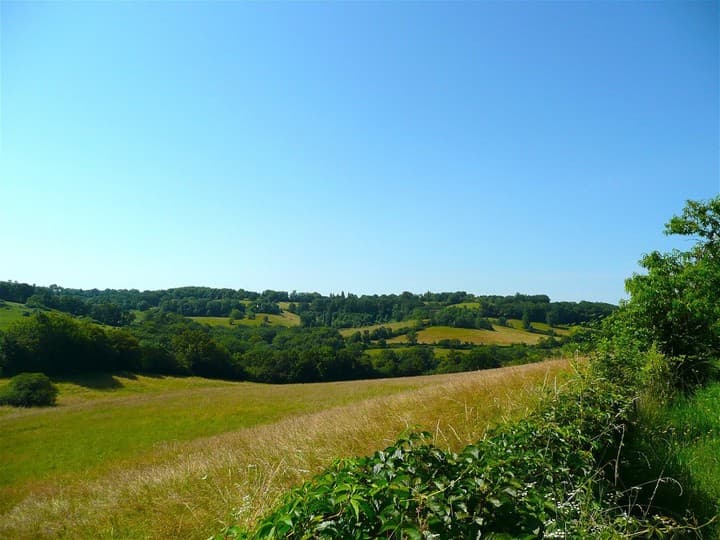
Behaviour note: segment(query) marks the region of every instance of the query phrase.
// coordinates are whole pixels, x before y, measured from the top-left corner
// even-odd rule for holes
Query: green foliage
[[[55,404],[56,399],[58,392],[57,388],[45,374],[41,373],[20,373],[12,378],[7,386],[0,395],[0,404],[6,404],[18,407],[50,406]]]
[[[465,292],[413,294],[409,292],[385,295],[361,295],[347,294],[324,296],[317,293],[303,293],[267,290],[260,293],[238,289],[217,289],[205,287],[182,287],[173,289],[150,291],[126,290],[86,290],[65,288],[54,285],[47,287],[0,281],[0,299],[23,303],[28,302],[34,307],[47,307],[75,315],[88,315],[105,324],[126,326],[132,322],[131,310],[144,311],[155,308],[189,317],[203,316],[228,317],[235,308],[243,312],[248,305],[248,318],[254,313],[280,314],[279,302],[288,302],[288,310],[299,315],[304,326],[330,326],[336,328],[347,328],[414,319],[428,319],[446,308],[457,305],[454,309],[463,311],[470,304],[474,313],[472,320],[462,320],[457,327],[486,328],[486,322],[476,320],[491,317],[520,318],[526,311],[534,322],[545,322],[549,317],[557,324],[578,324],[601,318],[612,312],[616,307],[609,304],[590,302],[553,302],[545,295],[477,296]]]
[[[450,306],[442,309],[431,316],[431,325],[447,326],[459,328],[493,330],[492,323],[486,318],[482,316],[483,312],[482,308],[471,309],[463,307]]]
[[[438,364],[432,348],[427,346],[417,346],[398,350],[386,349],[382,350],[379,355],[373,357],[371,365],[375,376],[390,377],[397,377],[412,376],[435,373]]]
[[[106,330],[95,324],[58,313],[39,312],[29,317],[14,323],[9,327],[4,339],[0,343],[3,353],[0,358],[5,363],[1,366],[4,374],[12,374],[26,371],[43,372],[52,375],[98,371],[137,370],[140,366],[140,351],[138,341],[124,330]]]
[[[666,227],[666,234],[696,235],[700,240],[687,252],[675,251],[663,254],[656,251],[645,256],[639,261],[648,273],[635,275],[625,283],[631,298],[614,317],[607,321],[605,329],[606,341],[613,341],[602,351],[608,371],[617,369],[621,378],[637,383],[630,372],[640,373],[645,368],[641,355],[654,347],[666,358],[667,368],[665,375],[676,388],[688,389],[703,383],[713,375],[713,359],[720,357],[720,245],[718,241],[720,217],[720,197],[704,203],[689,200],[681,217],[673,217]]]
[[[441,360],[437,369],[438,373],[447,373],[497,368],[501,366],[501,362],[497,347],[476,347],[467,352],[460,352],[456,350],[452,350]]]
[[[406,334],[406,339],[408,344],[412,345],[416,345],[418,340],[417,330],[411,329]]]
[[[569,337],[581,346],[594,341],[598,349],[590,365],[589,378],[580,376],[526,419],[502,427],[458,454],[437,449],[422,435],[409,436],[374,456],[342,461],[284,497],[277,508],[249,532],[230,527],[220,537],[251,538],[403,538],[670,537],[687,536],[698,529],[691,520],[681,524],[692,504],[674,504],[661,487],[665,465],[682,475],[682,453],[677,447],[659,455],[665,459],[653,478],[641,473],[637,456],[657,446],[656,423],[632,424],[636,417],[636,399],[644,392],[670,397],[676,388],[690,388],[709,380],[720,342],[720,197],[706,203],[689,202],[682,216],[671,219],[667,233],[697,235],[701,240],[690,252],[651,253],[640,261],[648,274],[635,276],[626,282],[631,298],[595,332],[581,332]],[[662,430],[659,435],[698,442],[698,458],[720,447],[719,437],[706,440],[703,430],[717,431],[715,413],[685,422],[683,437],[676,436],[677,422]],[[545,299],[517,298],[525,328],[537,319]],[[446,372],[469,367],[473,355],[450,351],[437,368]],[[453,316],[456,325],[473,312],[465,306],[437,309],[426,307],[428,316]],[[377,358],[376,370],[393,368],[394,352],[386,349]],[[549,325],[563,319],[561,307],[542,312]],[[623,452],[626,434],[635,453],[628,455]],[[697,516],[717,514],[717,504],[706,514],[700,511]],[[670,509],[662,508],[663,501],[671,501]]]
[[[699,237],[701,249],[717,250],[720,239],[720,197],[716,197],[706,202],[700,201],[687,201],[681,216],[674,216],[666,226],[666,234],[674,234]]]

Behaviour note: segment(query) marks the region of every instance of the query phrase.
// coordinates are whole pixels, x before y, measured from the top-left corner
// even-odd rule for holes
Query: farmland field
[[[188,378],[109,375],[62,381],[58,407],[29,410],[0,409],[0,430],[3,434],[0,455],[0,537],[17,538],[59,537],[64,538],[163,537],[205,538],[230,522],[251,523],[284,492],[339,457],[369,453],[390,443],[406,428],[430,430],[440,446],[458,448],[479,438],[487,426],[524,413],[537,398],[537,389],[568,369],[566,363],[557,361],[480,372],[412,378],[278,386]]]
[[[299,326],[300,322],[299,316],[289,312],[285,311],[278,315],[258,313],[254,319],[245,318],[235,320],[234,325],[251,326],[259,326],[266,322],[264,317],[267,317],[267,324],[274,326]],[[222,326],[231,327],[229,317],[217,317],[205,316],[203,317],[189,317],[197,322],[213,326]]]
[[[432,344],[444,339],[454,339],[475,344],[488,344],[507,345],[517,343],[536,344],[546,336],[508,327],[493,325],[494,331],[478,329],[468,329],[443,326],[432,326],[417,332],[418,343]],[[386,341],[389,343],[403,343],[407,341],[406,336],[398,336]]]
[[[390,348],[370,348],[365,351],[371,358],[374,357],[380,356],[384,350],[391,350],[396,353],[400,353],[405,351],[412,350],[412,346],[405,347],[396,345]],[[431,347],[436,358],[438,359],[445,358],[453,350],[461,354],[467,353],[469,351],[462,349],[454,349],[442,347]]]
[[[668,429],[676,434],[669,442],[671,451],[674,455],[677,476],[682,476],[684,486],[694,491],[694,497],[702,501],[700,510],[704,511],[708,517],[720,515],[720,382],[715,382],[701,389],[693,396],[683,396],[652,420],[658,432],[665,433]],[[720,538],[720,523],[715,523],[707,537],[712,538]]]
[[[381,327],[385,327],[393,330],[397,330],[403,328],[412,328],[416,326],[417,322],[416,320],[406,320],[408,321],[392,322],[352,328],[344,328],[339,330],[340,334],[346,337],[350,336],[358,332],[362,333],[366,330],[370,332]]]
[[[551,327],[547,323],[535,322],[530,323],[534,329],[545,332],[549,331]],[[523,322],[519,319],[508,319],[507,322],[510,327],[520,330],[523,330]],[[551,328],[557,335],[565,335],[569,334],[569,329],[565,326],[556,326]]]

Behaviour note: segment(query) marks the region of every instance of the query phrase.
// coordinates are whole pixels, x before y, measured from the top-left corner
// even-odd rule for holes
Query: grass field
[[[452,304],[450,307],[460,308],[475,309],[482,307],[480,302],[460,302],[462,303]]]
[[[402,328],[414,328],[418,322],[414,320],[409,320],[405,321],[385,323],[353,328],[344,328],[339,330],[340,334],[347,337],[358,332],[362,333],[366,330],[370,332],[381,327],[385,327],[394,330]]]
[[[235,325],[252,326],[259,326],[265,323],[265,317],[267,317],[267,324],[274,326],[284,326],[288,327],[300,325],[300,318],[298,315],[285,311],[278,315],[270,314],[257,314],[255,319],[251,319],[245,318],[233,321]],[[200,323],[215,326],[222,326],[231,327],[229,317],[192,317],[190,318]]]
[[[0,409],[0,463],[0,538],[206,538],[230,522],[250,523],[276,501],[278,495],[341,456],[367,454],[392,442],[406,428],[430,430],[440,446],[458,448],[479,438],[487,426],[524,412],[535,403],[538,388],[568,368],[562,361],[479,372],[402,379],[277,386],[216,381],[196,378],[101,376],[60,383],[59,407],[28,410]]]
[[[507,322],[509,326],[515,329],[523,330],[523,322],[519,319],[508,319]],[[532,322],[531,326],[537,330],[546,332],[550,330],[551,328],[548,324],[544,323],[536,322]],[[565,326],[557,326],[552,328],[557,335],[567,335],[569,332],[569,328]]]
[[[29,313],[33,311],[33,309],[18,303],[6,301],[2,301],[0,305],[0,330],[6,329],[9,325],[18,320],[24,318],[23,313]]]
[[[469,352],[468,350],[464,349],[455,349],[440,347],[432,347],[433,353],[437,359],[445,358],[452,351],[458,352],[461,354],[465,354]],[[365,351],[371,357],[373,357],[381,355],[384,348],[372,348]],[[402,347],[395,346],[391,347],[387,348],[397,353],[403,351],[409,350],[413,347]]]
[[[432,344],[444,339],[457,339],[463,342],[469,342],[475,344],[488,344],[507,345],[517,343],[536,344],[546,335],[536,334],[513,328],[494,325],[494,331],[475,329],[468,329],[440,326],[432,326],[417,332],[418,343]],[[404,336],[398,336],[386,341],[389,343],[405,343],[408,339]]]

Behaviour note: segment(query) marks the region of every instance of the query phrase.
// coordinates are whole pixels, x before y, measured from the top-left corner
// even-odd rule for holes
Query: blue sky
[[[0,279],[83,288],[163,288],[184,285],[354,293],[461,290],[482,294],[546,293],[556,300],[620,300],[625,283],[643,252],[688,244],[662,236],[663,223],[689,199],[706,199],[720,193],[718,7],[717,2],[521,2],[352,2],[211,2],[1,2]]]

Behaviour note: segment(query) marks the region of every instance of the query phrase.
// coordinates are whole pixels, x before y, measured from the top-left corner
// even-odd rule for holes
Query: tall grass
[[[168,441],[184,441],[277,421],[292,415],[309,413],[422,385],[424,380],[375,381],[279,386],[211,380],[200,378],[95,375],[58,383],[60,390],[59,407],[27,410],[0,406],[0,428],[3,434],[0,449],[0,509],[28,493],[27,484],[31,485],[39,479],[83,474],[85,478],[96,476],[119,462],[132,461]]]
[[[15,322],[23,318],[23,313],[28,313],[33,310],[23,304],[7,301],[0,301],[0,330],[3,330]]]
[[[639,486],[636,490],[635,499],[639,510],[645,512],[662,511],[680,520],[691,511],[703,538],[720,538],[720,383],[714,383],[688,396],[676,396],[670,404],[647,396],[640,403],[638,421],[632,437],[628,440],[626,465],[623,476],[629,484]]]
[[[406,429],[430,431],[437,446],[456,450],[479,438],[488,426],[522,415],[534,405],[539,388],[567,370],[567,363],[558,361],[496,370],[403,380],[417,382],[417,387],[392,395],[378,395],[364,400],[302,414],[291,414],[271,424],[259,425],[190,440],[166,440],[133,457],[107,464],[98,475],[85,476],[81,471],[47,480],[37,478],[26,487],[26,495],[0,514],[0,536],[11,538],[132,538],[154,537],[206,538],[231,523],[250,525],[273,505],[281,493],[318,472],[338,457],[368,454],[391,443]],[[314,385],[336,393],[338,383]],[[399,380],[367,381],[366,383],[397,385]],[[188,414],[194,409],[192,401],[187,400]],[[212,407],[212,402],[205,401],[203,407]],[[351,387],[340,387],[341,393]]]

